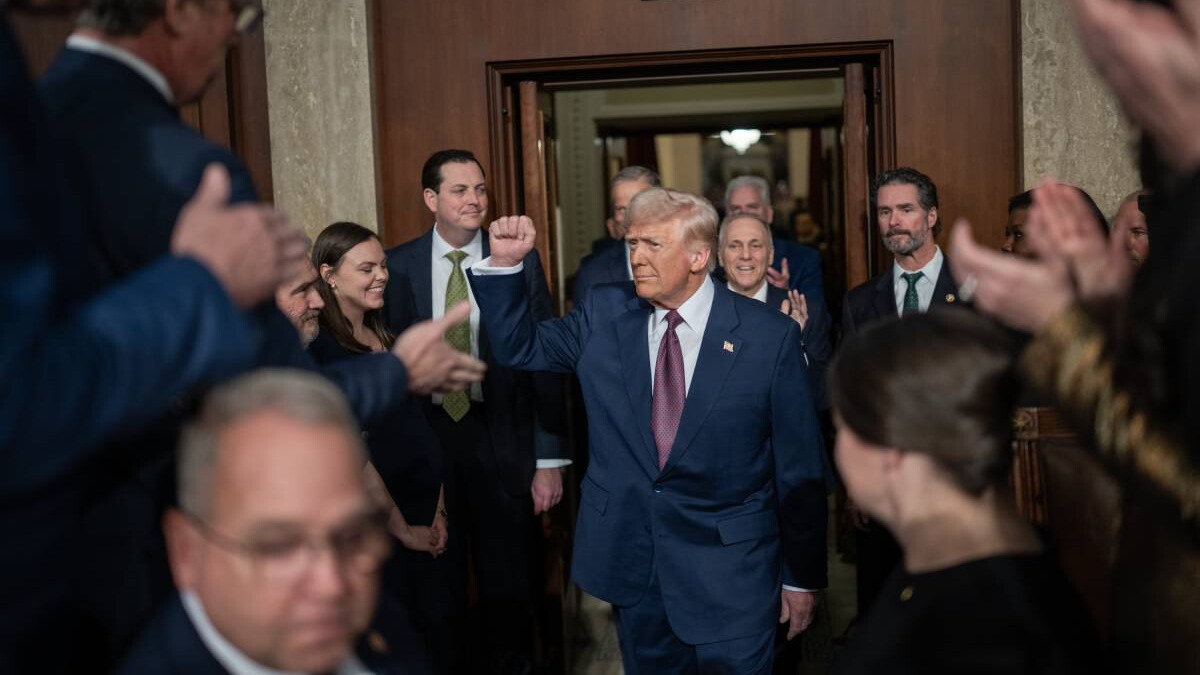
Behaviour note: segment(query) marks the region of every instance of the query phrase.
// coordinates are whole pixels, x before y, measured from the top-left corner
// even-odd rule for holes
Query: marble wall
[[[273,177],[275,202],[313,237],[332,221],[351,220],[378,232],[377,168],[370,67],[368,0],[263,0],[266,13],[264,22]]]
[[[1092,70],[1075,37],[1066,0],[1021,0],[1021,79],[1023,134],[1023,180],[1025,187],[1033,187],[1044,177],[1054,177],[1079,186],[1089,192],[1107,215],[1112,216],[1123,197],[1140,187],[1135,162],[1135,136],[1125,123],[1116,103]]]

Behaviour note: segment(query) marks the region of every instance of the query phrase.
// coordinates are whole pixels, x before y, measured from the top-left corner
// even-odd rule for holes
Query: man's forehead
[[[484,182],[484,175],[474,161],[465,161],[463,162],[449,162],[442,165],[440,170],[443,182],[448,185],[464,185],[471,186],[480,184]]]
[[[730,201],[740,203],[756,203],[761,202],[761,194],[759,190],[752,186],[744,185],[735,189],[730,196]]]
[[[643,179],[636,179],[638,180],[620,182],[613,186],[611,196],[614,202],[619,202],[623,201],[627,204],[635,196],[641,192],[648,189],[653,186],[649,182]]]
[[[661,238],[669,236],[675,231],[679,223],[677,219],[670,220],[641,220],[630,225],[627,235],[628,238],[651,237]]]
[[[881,186],[878,193],[878,205],[917,204],[919,200],[917,186],[905,183],[898,183]]]
[[[741,239],[752,240],[756,239],[760,240],[769,239],[769,233],[765,224],[755,218],[736,218],[726,223],[727,233],[727,239]]]

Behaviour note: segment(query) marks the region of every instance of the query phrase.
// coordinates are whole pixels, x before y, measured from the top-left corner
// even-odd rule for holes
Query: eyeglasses
[[[368,573],[375,572],[391,552],[391,542],[388,534],[386,512],[376,511],[321,537],[316,537],[300,531],[293,531],[262,536],[243,541],[218,532],[196,515],[186,512],[182,512],[197,528],[205,538],[220,547],[249,559],[252,565],[268,580],[284,583],[297,582],[308,575],[321,551],[328,547],[341,570]]]
[[[235,17],[234,28],[239,34],[247,34],[256,30],[264,16],[264,12],[258,0],[231,0],[231,7]]]

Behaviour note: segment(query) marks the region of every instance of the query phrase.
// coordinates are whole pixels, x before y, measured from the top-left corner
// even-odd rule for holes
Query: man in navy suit
[[[178,104],[197,99],[224,64],[225,54],[261,12],[256,2],[92,0],[80,16],[80,27],[40,82],[54,128],[61,134],[68,182],[81,199],[91,264],[86,267],[87,282],[98,290],[136,274],[166,252],[180,210],[208,164],[224,165],[231,179],[230,197],[236,203],[257,200],[247,169],[228,149],[209,141],[179,118]],[[78,588],[88,597],[84,615],[95,624],[88,636],[108,643],[95,648],[97,663],[117,654],[169,588],[158,516],[171,499],[171,453],[182,409],[148,427],[134,429],[112,440],[111,452],[89,467],[89,501],[85,507],[88,548],[92,551],[92,564],[80,567]],[[410,389],[421,393],[464,386],[481,378],[482,364],[448,347],[434,328],[414,327],[413,332],[399,337],[391,353],[374,354],[321,369],[340,385],[363,422],[402,403]],[[262,336],[252,364],[317,369],[302,347],[295,328],[273,303],[266,302],[249,313]]]
[[[912,168],[899,168],[884,172],[875,178],[871,190],[873,210],[884,245],[893,254],[893,263],[886,272],[855,287],[846,294],[843,306],[843,335],[847,337],[875,321],[893,318],[912,312],[925,312],[942,305],[951,305],[957,302],[957,289],[945,257],[935,241],[940,229],[937,187],[928,176]],[[887,577],[900,560],[900,547],[884,527],[870,521],[848,502],[852,520],[857,527],[857,601],[860,615],[868,609]]]
[[[573,304],[578,305],[583,303],[591,289],[600,284],[632,279],[627,249],[624,241],[627,208],[632,198],[645,189],[662,185],[657,173],[645,167],[632,165],[619,170],[610,183],[611,212],[606,222],[609,237],[606,244],[594,250],[580,262],[573,286]]]
[[[80,548],[80,511],[88,476],[84,465],[112,434],[163,413],[169,401],[211,381],[231,376],[252,364],[257,338],[255,327],[242,316],[242,308],[269,297],[269,288],[303,258],[303,237],[269,210],[253,205],[228,208],[228,176],[216,169],[207,174],[199,192],[182,212],[167,249],[138,274],[97,294],[87,286],[85,230],[70,193],[60,180],[62,167],[47,118],[5,14],[0,10],[0,257],[11,280],[0,289],[0,312],[6,324],[0,336],[0,457],[0,537],[9,542],[0,572],[0,672],[76,672],[70,659],[88,656],[61,648],[65,641],[74,643],[80,628],[70,575],[88,553]]]
[[[813,248],[794,241],[778,238],[772,238],[776,254],[767,273],[769,282],[774,286],[787,289],[797,289],[806,296],[807,302],[814,307],[818,302],[825,308],[820,254]],[[734,178],[726,185],[725,202],[727,215],[752,215],[771,225],[775,216],[768,183],[761,177],[745,175]]]
[[[719,237],[719,258],[728,287],[733,291],[766,303],[770,306],[792,317],[801,326],[807,366],[818,410],[827,410],[826,372],[831,356],[830,321],[827,311],[811,312],[805,295],[796,289],[780,288],[769,283],[767,276],[770,263],[774,256],[774,245],[768,224],[756,216],[745,214],[727,217],[721,226]]]
[[[237,674],[285,671],[311,673],[424,673],[424,656],[404,618],[377,607],[379,569],[390,551],[384,494],[371,494],[361,467],[367,459],[356,420],[338,389],[322,377],[300,371],[264,369],[224,385],[211,393],[198,416],[185,428],[179,450],[178,505],[163,519],[170,548],[170,565],[177,590],[145,632],[117,672],[141,675],[147,673]],[[379,620],[390,620],[393,629],[385,636]]]
[[[444,667],[474,652],[486,662],[476,667],[491,672],[520,672],[529,666],[531,647],[532,589],[528,581],[534,564],[531,516],[551,509],[562,496],[562,468],[571,462],[565,457],[565,381],[559,374],[532,374],[501,367],[489,348],[488,336],[463,273],[491,253],[482,229],[489,206],[484,171],[472,152],[461,150],[443,150],[432,154],[422,169],[422,196],[435,221],[424,235],[386,251],[389,276],[385,306],[392,329],[399,331],[415,322],[440,317],[448,306],[465,299],[473,302],[469,321],[459,326],[460,348],[482,359],[489,366],[485,381],[460,394],[434,397],[428,402],[430,420],[444,453],[446,505],[451,526],[446,556],[452,568],[446,622],[430,629],[440,647],[434,652],[435,662]],[[466,604],[468,546],[479,598],[478,612],[485,626],[482,649],[463,649],[473,641],[452,628]],[[551,301],[537,252],[528,252],[523,281],[539,320],[552,317]],[[442,614],[447,608],[430,608],[430,614]]]
[[[789,638],[807,628],[815,602],[811,591],[826,585],[824,460],[821,438],[805,373],[798,325],[779,311],[736,294],[711,280],[718,227],[715,209],[700,197],[653,187],[637,195],[629,206],[627,236],[635,282],[597,286],[586,302],[561,319],[537,322],[519,273],[536,233],[527,217],[502,218],[490,227],[491,257],[471,270],[472,285],[499,362],[516,367],[578,374],[589,417],[590,463],[583,483],[573,559],[573,578],[583,590],[615,605],[624,661],[628,673],[770,673],[776,622],[790,621]]]

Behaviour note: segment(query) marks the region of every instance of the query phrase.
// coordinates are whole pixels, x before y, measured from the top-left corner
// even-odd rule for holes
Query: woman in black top
[[[1011,464],[1011,414],[1018,389],[1012,347],[1006,335],[989,321],[964,310],[948,310],[876,324],[844,343],[833,368],[833,394],[838,426],[836,461],[851,498],[896,536],[904,557],[835,663],[833,673],[1097,673],[1098,649],[1089,619],[1030,526],[1016,515],[1006,483]]]
[[[318,274],[317,287],[325,303],[318,317],[320,331],[308,350],[318,362],[325,363],[389,349],[396,338],[383,319],[383,300],[388,274],[383,247],[375,233],[355,223],[339,222],[331,225],[321,232],[313,246],[312,258]],[[422,410],[415,400],[411,399],[398,409],[364,426],[364,434],[373,464],[389,495],[398,508],[394,513],[389,527],[405,549],[438,555],[445,548],[447,531],[441,486],[440,452],[437,440]]]

